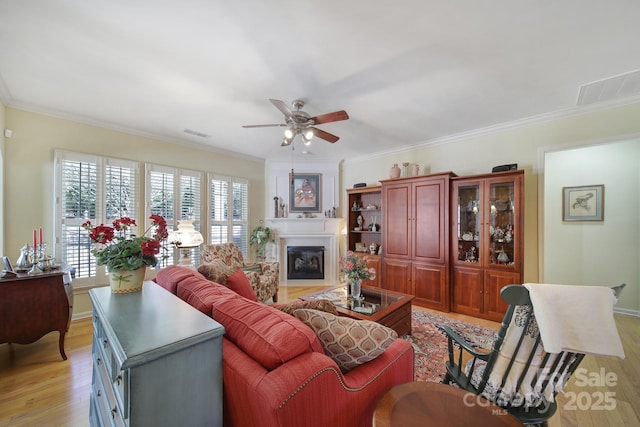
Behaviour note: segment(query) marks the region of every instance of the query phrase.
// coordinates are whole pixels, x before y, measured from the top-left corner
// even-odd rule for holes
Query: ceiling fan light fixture
[[[285,137],[282,142],[281,145],[283,147],[288,146],[292,143],[293,139],[294,138],[289,138]]]
[[[312,129],[309,129],[305,131],[303,135],[305,139],[310,141],[314,136],[314,133]]]
[[[291,140],[295,134],[294,135],[294,131],[290,128],[288,128],[284,131],[284,135],[286,139]]]
[[[303,143],[305,146],[309,146],[311,143],[311,139],[306,137],[306,134],[301,135],[301,136]]]

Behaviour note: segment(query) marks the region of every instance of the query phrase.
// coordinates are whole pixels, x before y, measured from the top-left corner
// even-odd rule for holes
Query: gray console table
[[[89,293],[93,306],[93,377],[89,416],[91,426],[222,426],[222,337],[225,331],[221,325],[153,282],[145,282],[142,292],[127,294],[112,294],[109,287],[92,289]]]

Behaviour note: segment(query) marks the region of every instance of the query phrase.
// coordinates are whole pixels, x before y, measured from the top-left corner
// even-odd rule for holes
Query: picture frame
[[[604,185],[590,185],[588,186],[583,186],[563,187],[563,221],[604,221]]]
[[[355,252],[367,252],[367,246],[362,242],[356,242],[355,245]]]
[[[321,212],[322,179],[322,174],[318,173],[289,173],[290,182],[289,199],[289,212]]]

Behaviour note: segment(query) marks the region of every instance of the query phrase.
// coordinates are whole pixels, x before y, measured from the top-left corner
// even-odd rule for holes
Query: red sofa
[[[206,314],[211,316],[225,327],[223,348],[224,425],[228,427],[278,427],[291,426],[344,427],[371,426],[373,410],[380,397],[393,386],[413,380],[414,354],[411,344],[398,338],[378,357],[343,374],[336,363],[323,352],[321,344],[312,329],[293,316],[262,303],[245,298],[224,286],[208,280],[198,272],[184,267],[172,266],[159,271],[155,280],[158,284]]]

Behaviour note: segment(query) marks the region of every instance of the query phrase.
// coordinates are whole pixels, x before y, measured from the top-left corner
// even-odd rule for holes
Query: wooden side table
[[[437,426],[442,427],[466,427],[470,425],[501,427],[515,426],[522,427],[523,425],[519,420],[501,408],[480,397],[459,388],[444,384],[431,382],[412,382],[395,386],[385,394],[377,404],[373,417],[373,427]]]
[[[64,337],[70,325],[73,306],[73,291],[72,280],[69,267],[65,266],[58,269],[35,274],[19,273],[14,277],[0,279],[0,343],[11,343],[28,344],[36,341],[49,332],[59,331],[59,350],[63,361],[67,359],[64,349]]]

